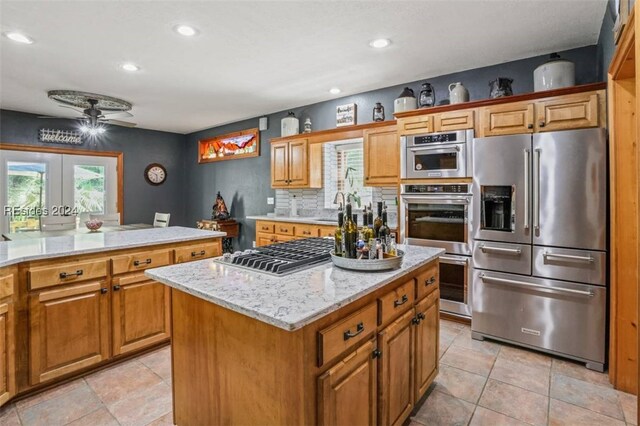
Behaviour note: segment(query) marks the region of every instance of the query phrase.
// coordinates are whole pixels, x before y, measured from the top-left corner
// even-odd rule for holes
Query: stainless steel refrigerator
[[[473,168],[474,172],[472,230],[473,243],[472,312],[472,332],[475,339],[491,338],[541,350],[585,362],[588,368],[603,372],[605,361],[607,282],[607,145],[604,129],[587,129],[522,135],[505,136],[473,139]]]

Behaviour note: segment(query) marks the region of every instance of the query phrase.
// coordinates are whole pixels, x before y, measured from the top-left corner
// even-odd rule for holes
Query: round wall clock
[[[165,182],[167,175],[165,167],[160,164],[156,163],[152,163],[147,166],[144,173],[144,176],[147,182],[152,185],[159,185]]]

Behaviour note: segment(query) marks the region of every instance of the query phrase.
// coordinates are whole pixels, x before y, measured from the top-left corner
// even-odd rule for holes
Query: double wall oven
[[[472,266],[471,258],[472,248],[470,230],[470,218],[472,211],[471,184],[440,183],[436,184],[401,184],[400,212],[402,216],[400,222],[400,240],[406,244],[439,247],[446,250],[446,254],[440,257],[440,278],[441,310],[455,315],[467,317],[471,316],[471,288]]]

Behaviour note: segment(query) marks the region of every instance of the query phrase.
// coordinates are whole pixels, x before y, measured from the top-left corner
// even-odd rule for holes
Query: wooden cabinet
[[[503,104],[480,108],[479,112],[480,122],[479,137],[497,136],[512,134],[533,133],[534,129],[534,104],[531,102],[518,102],[514,103]]]
[[[266,233],[258,232],[256,235],[256,246],[259,247],[264,246],[275,243],[275,235],[271,233]]]
[[[143,273],[115,278],[112,282],[112,315],[113,355],[119,355],[133,351],[162,342],[170,338],[170,288],[147,277]]]
[[[425,133],[429,133],[434,131],[433,120],[433,115],[421,115],[416,117],[401,118],[397,120],[398,132],[401,135],[405,135]]]
[[[271,143],[271,186],[274,188],[322,188],[322,183],[321,179],[322,173],[322,153],[320,144],[310,144],[307,138],[305,138],[282,141],[275,141]]]
[[[361,345],[358,349],[347,355],[318,379],[318,424],[330,426],[337,425],[376,425],[377,407],[377,359],[373,356],[376,346],[374,338]]]
[[[57,288],[53,290],[34,292],[30,294],[29,330],[30,370],[31,385],[35,385],[97,364],[109,358],[109,290],[105,281],[91,281]]]
[[[365,186],[375,186],[394,185],[398,182],[400,164],[399,155],[400,151],[399,142],[395,126],[380,127],[363,131],[364,139],[363,145],[364,159],[364,168]]]
[[[192,246],[181,247],[174,250],[174,259],[175,263],[181,263],[193,261],[208,258],[220,256],[222,251],[220,240],[215,242],[210,242],[191,245]]]
[[[117,256],[115,256],[111,259],[113,275],[144,270],[168,265],[172,263],[172,253],[170,249],[161,249],[159,250],[150,250]]]
[[[107,259],[99,259],[82,262],[66,262],[60,263],[56,262],[52,265],[48,264],[45,266],[30,268],[28,272],[29,284],[31,290],[88,280],[91,279],[100,279],[106,277],[107,273]]]
[[[460,130],[473,129],[474,127],[474,109],[469,109],[467,110],[463,110],[453,111],[436,114],[434,116],[434,124],[435,132],[440,132]]]
[[[15,337],[14,332],[15,328],[14,319],[14,304],[9,300],[0,303],[0,406],[6,403],[16,393],[15,372]]]
[[[255,239],[257,247],[263,246],[275,243],[288,241],[301,238],[333,236],[336,227],[332,225],[318,225],[302,223],[284,222],[256,221],[256,237]]]
[[[597,93],[582,93],[578,94],[564,96],[553,99],[537,102],[535,106],[536,112],[536,132],[543,132],[583,128],[598,127],[598,108],[599,106]]]
[[[337,224],[336,226],[320,226],[319,229],[319,236],[322,237],[334,237],[336,228],[337,228]]]
[[[331,361],[337,356],[358,343],[376,329],[377,321],[377,314],[376,305],[372,303],[344,319],[339,321],[324,329],[319,331],[318,338],[319,366]]]
[[[437,374],[438,368],[439,340],[439,291],[435,291],[416,305],[416,316],[418,320],[415,329],[415,349],[414,372],[414,385],[415,401],[419,400],[423,396]]]
[[[379,333],[378,346],[382,354],[379,365],[380,396],[379,417],[379,424],[384,426],[391,425],[402,425],[414,407],[413,382],[414,336],[414,310],[411,309]]]

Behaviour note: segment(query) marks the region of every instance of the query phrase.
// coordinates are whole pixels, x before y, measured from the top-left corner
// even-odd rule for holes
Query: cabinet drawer
[[[322,237],[334,237],[335,235],[335,229],[337,228],[337,224],[335,227],[320,227],[319,232],[319,236]]]
[[[277,234],[284,235],[288,235],[292,236],[295,235],[295,228],[294,224],[288,223],[275,223],[275,231],[273,231]]]
[[[175,263],[182,263],[206,258],[215,257],[220,255],[220,244],[216,242],[213,242],[200,244],[179,248],[174,250],[175,256]]]
[[[112,271],[113,275],[168,265],[171,263],[171,250],[166,249],[164,250],[158,250],[134,253],[126,255],[116,256],[112,258]]]
[[[533,275],[539,277],[570,281],[596,285],[606,285],[606,253],[602,252],[571,249],[550,248],[536,247],[533,248]]]
[[[318,348],[319,366],[329,361],[338,355],[362,340],[376,330],[376,321],[377,313],[375,304],[371,303],[348,317],[320,331],[318,338]]]
[[[380,313],[379,318],[380,319],[379,324],[383,324],[406,310],[412,306],[415,299],[415,281],[412,277],[412,279],[399,286],[378,299],[378,304]]]
[[[86,280],[105,277],[107,274],[107,263],[106,259],[95,260],[82,262],[72,262],[60,264],[53,266],[46,266],[30,268],[28,272],[29,281],[31,290],[52,286]]]
[[[455,111],[447,112],[435,115],[435,131],[437,132],[457,130],[465,130],[474,128],[474,110],[464,110],[462,111]]]
[[[262,233],[270,233],[270,234],[274,233],[275,229],[275,223],[271,222],[266,222],[258,221],[256,225],[256,231]]]
[[[298,237],[307,238],[314,237],[318,237],[319,231],[317,226],[313,225],[296,224],[295,227],[295,235]]]
[[[405,135],[409,134],[431,132],[433,131],[433,115],[425,115],[427,116],[422,116],[400,119],[397,122],[399,131],[401,135]]]
[[[0,276],[0,299],[9,296],[13,294],[14,290],[14,276],[15,275],[11,274]]]
[[[480,137],[483,137],[527,133],[533,133],[534,125],[534,104],[525,102],[507,104],[484,107],[479,110],[480,124]]]
[[[439,283],[439,262],[433,262],[428,268],[422,272],[416,277],[417,294],[417,300],[421,299],[427,295],[432,293],[434,290],[438,289]]]

